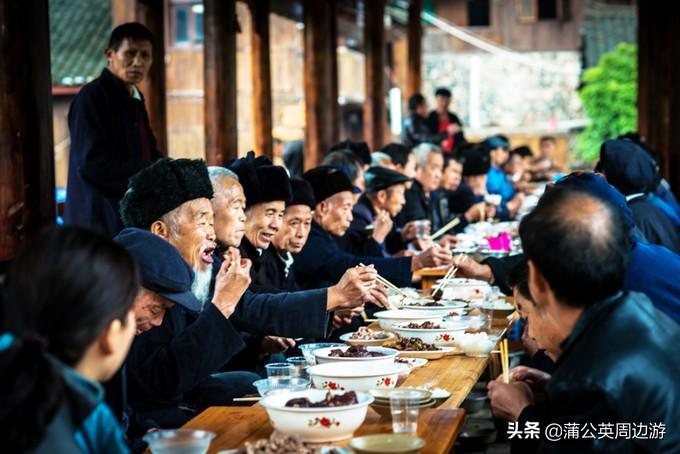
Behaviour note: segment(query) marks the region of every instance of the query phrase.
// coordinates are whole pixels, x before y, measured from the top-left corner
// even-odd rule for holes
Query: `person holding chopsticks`
[[[680,340],[680,327],[669,317],[657,309],[644,294],[624,290],[625,275],[631,252],[629,226],[616,206],[583,190],[566,186],[556,186],[543,196],[534,210],[524,218],[520,226],[520,235],[528,268],[528,284],[532,299],[523,309],[528,321],[529,333],[556,363],[551,375],[524,367],[510,370],[510,384],[499,379],[489,384],[489,398],[494,415],[519,425],[515,429],[522,431],[537,423],[540,430],[536,452],[676,452],[680,442],[680,432],[674,429],[680,419],[680,363],[671,359]],[[661,432],[662,436],[633,437],[620,435],[615,431],[612,437],[598,436],[604,427],[644,425],[645,433]],[[577,436],[559,436],[552,428],[559,427],[566,431],[570,424],[578,427]]]

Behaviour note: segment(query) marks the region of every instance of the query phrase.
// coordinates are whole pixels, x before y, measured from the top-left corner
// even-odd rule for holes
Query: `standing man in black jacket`
[[[143,97],[136,85],[147,75],[152,62],[154,38],[150,31],[140,23],[127,23],[114,28],[105,52],[108,64],[99,77],[83,87],[73,101],[68,116],[71,145],[70,149],[67,194],[64,217],[66,224],[86,227],[114,237],[123,227],[118,211],[118,202],[124,194],[130,177],[161,156],[151,129]]]
[[[422,143],[431,143],[441,147],[444,140],[460,131],[460,126],[452,123],[447,126],[443,132],[431,132],[428,122],[428,108],[427,103],[422,94],[414,94],[409,99],[408,103],[409,111],[409,115],[404,121],[402,129],[401,140],[404,146],[410,149]]]

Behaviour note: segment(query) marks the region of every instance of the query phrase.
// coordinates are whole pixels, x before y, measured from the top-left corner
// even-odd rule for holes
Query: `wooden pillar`
[[[209,165],[221,165],[238,156],[237,141],[237,106],[236,102],[237,90],[236,67],[236,25],[235,0],[204,0],[204,111],[206,160]]]
[[[675,144],[674,131],[680,130],[680,93],[677,89],[680,83],[680,20],[680,12],[669,4],[658,2],[638,2],[638,120],[640,132],[646,137],[648,146],[659,154],[662,176],[668,180],[676,195],[680,195],[680,151]]]
[[[364,43],[365,55],[365,81],[366,93],[363,113],[364,137],[371,150],[376,150],[382,147],[384,139],[384,128],[386,121],[385,99],[386,93],[385,86],[385,71],[386,55],[384,22],[385,0],[374,0],[365,3]]]
[[[30,2],[20,1],[0,2],[0,261],[13,259],[28,239],[44,227],[55,223],[55,193],[51,87],[48,0],[36,0]]]
[[[167,155],[167,123],[165,45],[165,33],[164,0],[144,0],[140,6],[140,22],[149,28],[155,39],[153,54],[153,62],[148,77],[141,83],[141,89],[145,96],[146,105],[150,120],[151,127],[158,144],[158,148],[163,155]]]
[[[331,104],[330,108],[332,129],[331,127],[331,146],[340,142],[341,116],[340,107],[338,103],[339,93],[339,79],[337,49],[338,38],[337,23],[337,4],[335,0],[329,1],[330,15],[330,20],[328,32],[329,38],[329,43],[328,55],[331,61],[331,71],[330,75],[331,85]]]
[[[264,155],[273,158],[272,118],[272,107],[270,57],[269,24],[269,0],[253,0],[251,4],[252,26],[251,40],[252,72],[253,95],[255,150],[258,155]]]
[[[334,137],[337,137],[337,126],[334,122],[338,115],[332,111],[337,108],[337,95],[333,95],[334,78],[338,78],[335,70],[331,54],[335,54],[335,45],[329,32],[334,26],[330,25],[337,19],[332,15],[333,8],[331,4],[332,0],[304,0],[304,83],[306,122],[304,152],[304,168],[308,169],[318,165],[334,142]]]
[[[408,62],[407,85],[407,97],[420,92],[421,88],[421,67],[422,45],[422,33],[423,31],[421,19],[421,15],[423,7],[423,0],[410,0],[407,35],[408,43]]]

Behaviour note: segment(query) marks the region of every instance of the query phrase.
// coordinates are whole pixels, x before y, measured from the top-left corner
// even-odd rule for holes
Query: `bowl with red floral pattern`
[[[399,375],[407,365],[395,363],[345,362],[331,362],[310,367],[308,371],[314,388],[342,391],[352,390],[364,392],[376,388],[392,388],[396,386]]]
[[[261,400],[260,404],[266,409],[271,423],[275,430],[285,434],[296,435],[303,441],[316,443],[337,441],[351,437],[356,429],[364,422],[367,412],[368,405],[375,400],[370,394],[362,392],[346,391],[332,391],[316,389],[306,390],[268,396]]]

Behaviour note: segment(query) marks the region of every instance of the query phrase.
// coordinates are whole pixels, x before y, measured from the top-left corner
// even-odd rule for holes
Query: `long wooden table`
[[[489,358],[474,358],[461,355],[455,355],[429,361],[425,366],[414,369],[400,386],[441,388],[451,392],[451,397],[436,409],[426,409],[419,414],[418,435],[426,441],[426,447],[420,452],[436,454],[449,452],[459,433],[464,422],[464,410],[458,408],[480,377],[489,362]],[[210,407],[182,427],[207,430],[217,434],[211,445],[209,453],[215,453],[222,450],[242,448],[246,441],[253,442],[270,436],[273,430],[265,409],[258,405],[251,407]],[[370,407],[364,424],[355,432],[354,436],[385,433],[392,433],[391,420],[382,417]],[[493,328],[501,329],[510,325],[506,319],[494,319]],[[332,444],[346,447],[349,439]]]
[[[265,409],[259,406],[252,407],[211,407],[187,423],[184,428],[208,430],[217,434],[209,449],[210,454],[223,450],[242,448],[246,441],[253,442],[270,436],[273,430]],[[426,409],[419,415],[418,435],[426,441],[426,446],[420,453],[435,454],[440,454],[449,452],[464,422],[464,409]],[[385,433],[392,433],[392,427],[391,420],[383,418],[369,407],[366,420],[353,436],[358,436]],[[331,444],[339,446],[347,446],[349,439]]]

